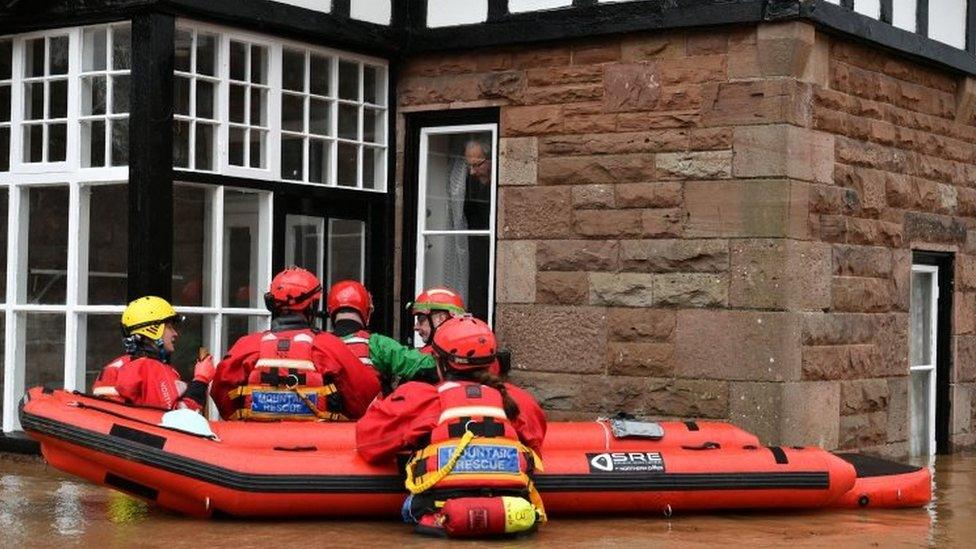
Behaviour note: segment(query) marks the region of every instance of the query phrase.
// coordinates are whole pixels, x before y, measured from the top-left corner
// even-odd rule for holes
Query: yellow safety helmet
[[[166,323],[181,323],[185,318],[178,314],[169,302],[159,297],[153,296],[145,296],[130,302],[122,314],[121,323],[123,331],[126,336],[138,334],[156,341],[162,337],[164,329]]]

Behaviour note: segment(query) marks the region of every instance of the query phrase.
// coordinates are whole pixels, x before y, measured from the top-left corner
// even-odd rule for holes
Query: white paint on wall
[[[331,12],[331,6],[332,0],[274,0],[280,3],[287,4],[319,12],[326,13]]]
[[[486,22],[488,10],[487,0],[428,0],[427,26],[433,28]]]
[[[928,37],[961,49],[965,49],[966,17],[967,8],[965,0],[937,0],[929,3]]]
[[[854,4],[854,8],[856,12],[869,16],[876,19],[880,19],[880,0],[855,0]]]
[[[509,0],[509,12],[514,13],[563,8],[572,6],[572,0]]]
[[[391,0],[351,0],[350,5],[350,17],[354,19],[360,20],[383,25],[387,25],[391,24],[392,10]]]
[[[893,5],[893,11],[892,24],[897,27],[911,32],[915,32],[917,27],[917,0],[894,0]]]
[[[826,0],[827,2],[832,3],[838,5],[840,5],[840,0]]]

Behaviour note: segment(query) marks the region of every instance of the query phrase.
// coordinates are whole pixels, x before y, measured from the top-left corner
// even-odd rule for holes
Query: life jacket
[[[366,329],[361,329],[357,331],[340,337],[346,345],[353,355],[357,357],[362,363],[372,367],[373,363],[370,357],[369,339],[371,334]]]
[[[230,419],[262,421],[288,420],[293,421],[347,421],[342,414],[342,399],[330,375],[322,373],[312,359],[316,333],[309,329],[267,331],[262,335],[259,346],[259,357],[249,374],[246,385],[231,390],[227,395],[241,403]]]
[[[118,374],[121,368],[132,361],[133,357],[127,354],[118,357],[104,366],[99,376],[92,385],[92,394],[97,397],[118,402],[123,402],[122,398],[119,394],[116,386],[117,382]]]

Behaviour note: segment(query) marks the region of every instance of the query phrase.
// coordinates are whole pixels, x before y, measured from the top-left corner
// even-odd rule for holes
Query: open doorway
[[[915,457],[949,452],[950,387],[952,363],[951,349],[953,282],[953,255],[948,253],[924,252],[916,251],[913,255],[911,278],[910,325],[909,398],[909,452]]]

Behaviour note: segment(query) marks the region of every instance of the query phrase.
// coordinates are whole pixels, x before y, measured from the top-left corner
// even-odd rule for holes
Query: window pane
[[[58,388],[64,387],[64,354],[65,318],[63,314],[42,313],[24,314],[26,345],[24,359],[26,367],[25,372],[25,388],[29,388],[42,385]]]
[[[197,35],[196,64],[196,73],[204,75],[215,76],[217,48],[216,47],[216,36],[199,33]]]
[[[249,123],[253,126],[267,126],[267,100],[268,96],[267,91],[257,88],[250,89],[251,96],[250,101],[250,116]]]
[[[285,135],[282,135],[281,142],[281,176],[284,179],[297,180],[303,180],[303,138]]]
[[[238,85],[229,85],[229,113],[230,121],[234,123],[245,123],[245,102],[246,86]]]
[[[310,92],[314,94],[326,96],[330,95],[329,85],[331,70],[330,58],[315,55],[311,55],[310,60]]]
[[[339,143],[337,153],[337,184],[341,186],[348,186],[355,187],[357,184],[357,173],[358,153],[357,146],[345,143]]]
[[[28,303],[65,304],[66,278],[68,243],[68,215],[69,193],[67,186],[29,188],[27,192],[29,208],[26,294]],[[63,325],[57,330],[63,334]]]
[[[364,108],[363,134],[363,140],[367,142],[378,143],[385,143],[385,122],[384,111],[368,108]]]
[[[330,102],[316,99],[310,99],[309,132],[320,135],[331,135],[331,119],[330,121],[331,107]]]
[[[229,164],[237,166],[244,166],[244,157],[246,130],[241,128],[231,127],[229,130]]]
[[[364,65],[364,79],[363,83],[364,91],[364,96],[363,100],[368,103],[385,105],[385,88],[383,78],[384,72],[383,68]]]
[[[230,78],[233,80],[242,81],[246,81],[247,49],[247,45],[243,43],[235,41],[230,41]]]
[[[10,127],[0,127],[0,172],[8,171],[10,162]]]
[[[224,315],[223,318],[223,334],[222,339],[224,349],[221,350],[222,354],[241,337],[250,333],[266,330],[267,325],[265,317],[258,316]]]
[[[105,122],[101,120],[82,121],[81,126],[82,154],[81,157],[82,167],[101,167],[105,165]]]
[[[205,302],[205,283],[209,286],[209,280],[204,281],[204,244],[210,241],[208,228],[206,191],[201,188],[175,184],[173,190],[173,214],[174,218],[173,233],[174,246],[173,251],[173,278],[172,295],[174,304],[190,306],[210,305],[209,301]]]
[[[89,29],[84,31],[83,60],[83,71],[87,72],[92,71],[101,71],[106,70],[107,50],[107,33],[105,28],[99,29]]]
[[[0,40],[0,80],[9,80],[12,76],[12,41],[8,39],[9,40]]]
[[[11,85],[0,85],[0,122],[9,122],[11,119]]]
[[[283,53],[282,68],[282,83],[284,89],[296,91],[305,91],[304,81],[305,83],[305,56],[303,52],[285,49]]]
[[[176,76],[174,80],[174,113],[189,116],[190,114],[190,78]]]
[[[359,65],[354,63],[339,61],[339,98],[359,101]]]
[[[215,155],[214,125],[197,123],[195,135],[195,163],[194,168],[200,170],[209,170],[213,169],[213,163]]]
[[[112,113],[128,113],[130,101],[130,77],[127,75],[112,76],[113,91]]]
[[[931,388],[933,373],[932,369],[922,371],[912,371],[910,375],[909,396],[910,426],[910,454],[914,456],[934,454],[934,449],[930,447],[932,423],[933,419],[930,414]]]
[[[362,280],[364,243],[365,243],[365,223],[357,220],[329,219],[329,240],[328,244],[329,256],[329,286],[338,281],[347,279]]]
[[[41,82],[28,83],[25,87],[25,96],[24,100],[25,108],[25,118],[28,120],[39,120],[44,118],[44,84]]]
[[[212,315],[186,315],[186,319],[179,327],[179,337],[176,344],[176,348],[171,359],[171,365],[179,372],[181,379],[186,380],[193,379],[193,367],[196,362],[200,346],[210,348],[210,342],[204,335],[203,326],[212,324]]]
[[[175,64],[174,66],[176,71],[191,72],[190,54],[192,43],[192,35],[190,31],[178,29],[175,34],[174,44],[175,52]]]
[[[251,72],[251,76],[250,80],[252,83],[263,84],[267,84],[267,49],[263,47],[251,45],[251,62],[250,66]]]
[[[49,50],[49,67],[48,74],[53,75],[66,74],[68,71],[68,36],[51,37],[48,44]]]
[[[129,128],[128,119],[117,119],[111,121],[111,162],[112,166],[124,166],[128,164],[128,144]]]
[[[128,265],[127,261],[128,243],[128,186],[123,184],[94,186],[90,188],[90,214],[88,245],[88,304],[126,304],[126,298]]]
[[[5,346],[5,338],[0,338],[0,368],[4,368]],[[4,376],[0,376],[0,411],[2,409],[4,386]],[[4,314],[0,314],[0,328],[5,334],[5,326],[6,318]]]
[[[252,129],[249,133],[250,140],[249,161],[250,167],[255,168],[266,168],[266,139],[267,132]]]
[[[188,121],[174,120],[174,133],[173,154],[175,167],[185,168],[189,168],[189,146],[190,124]]]
[[[932,319],[931,314],[932,302],[933,278],[931,273],[921,272],[912,272],[911,291],[912,295],[910,307],[911,327],[910,358],[910,366],[924,365],[931,365],[931,342]]]
[[[48,114],[47,118],[51,119],[62,118],[66,118],[67,114],[67,104],[68,84],[66,80],[57,80],[49,82]]]
[[[82,79],[82,107],[81,111],[83,116],[96,115],[101,115],[106,113],[106,78],[102,76],[86,77]]]
[[[287,214],[286,222],[285,263],[301,267],[315,274],[319,279],[323,280],[325,237],[325,219],[321,217]]]
[[[212,82],[196,80],[196,110],[195,115],[197,118],[214,119],[214,101],[215,97],[214,90],[214,85]]]
[[[84,390],[90,392],[91,388],[104,366],[122,354],[120,327],[120,314],[86,314],[81,316],[81,322],[85,323],[86,327],[85,385]]]
[[[304,98],[300,96],[288,94],[282,94],[282,130],[301,132],[304,131]]]
[[[112,57],[113,61],[112,66],[113,70],[127,70],[131,68],[131,29],[127,26],[121,26],[119,27],[113,27],[113,53]]]
[[[309,146],[309,152],[310,156],[309,161],[309,181],[317,183],[327,183],[330,176],[330,141],[315,139],[310,139]]]
[[[48,162],[60,162],[65,161],[66,157],[67,143],[67,124],[52,124],[48,126]]]
[[[383,149],[371,147],[364,147],[363,151],[363,187],[371,189],[383,189],[385,186],[385,168],[386,158]]]
[[[345,139],[358,140],[359,107],[355,105],[340,104],[338,115],[338,136]]]
[[[8,189],[2,188],[0,191],[0,303],[6,302],[7,243],[8,221]],[[5,338],[0,337],[0,342]],[[3,314],[0,314],[0,318],[2,318]],[[0,358],[0,363],[2,363],[2,358]]]
[[[484,229],[489,229],[491,182],[491,161],[490,144],[491,134],[487,132],[431,135],[428,143],[427,172],[425,206],[427,214],[424,226],[428,229],[449,230]],[[474,164],[469,166],[469,157]]]
[[[424,255],[424,287],[445,286],[453,288],[461,294],[469,312],[478,318],[487,318],[488,306],[488,261],[490,240],[488,236],[440,235],[425,237],[426,244]]]
[[[44,56],[45,46],[43,37],[29,40],[25,44],[25,71],[24,73],[26,77],[33,77],[44,76],[45,66]]]
[[[223,305],[227,307],[258,307],[258,297],[263,294],[258,288],[258,278],[260,270],[258,249],[260,220],[260,195],[225,189],[224,220],[224,290]]]
[[[24,127],[23,144],[23,148],[24,162],[43,162],[43,125],[31,125]]]

